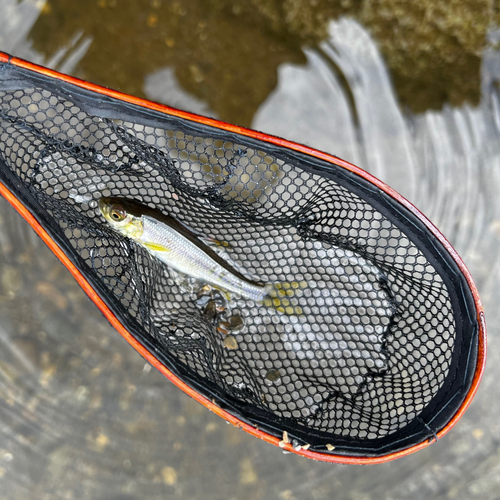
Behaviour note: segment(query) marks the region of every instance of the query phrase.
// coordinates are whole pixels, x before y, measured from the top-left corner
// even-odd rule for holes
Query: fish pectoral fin
[[[150,250],[155,251],[163,252],[167,252],[171,251],[171,249],[167,247],[160,244],[155,243],[151,242],[146,242],[148,243],[143,243],[144,246]]]

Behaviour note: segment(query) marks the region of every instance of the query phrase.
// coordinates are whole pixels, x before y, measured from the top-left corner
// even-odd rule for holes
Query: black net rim
[[[347,463],[366,463],[389,460],[410,453],[443,435],[454,425],[470,403],[480,381],[485,361],[485,336],[484,317],[477,291],[465,266],[451,246],[436,228],[410,203],[383,183],[360,169],[333,156],[293,143],[214,120],[187,113],[105,89],[8,56],[0,54],[0,89],[20,89],[35,85],[62,97],[70,99],[86,111],[100,117],[128,120],[148,126],[161,127],[182,123],[183,128],[197,134],[206,134],[250,147],[261,147],[264,140],[267,149],[280,158],[307,171],[332,179],[367,201],[407,234],[441,275],[448,288],[458,291],[452,297],[457,323],[456,341],[450,367],[446,381],[419,417],[398,431],[383,438],[369,440],[335,437],[335,451],[328,449],[329,438],[316,431],[306,432],[283,419],[270,419],[268,415],[257,415],[254,409],[250,412],[241,401],[220,394],[217,387],[203,384],[170,360],[153,340],[142,335],[139,325],[125,318],[100,282],[82,274],[83,278],[104,303],[107,310],[101,309],[111,322],[118,322],[137,344],[143,347],[149,354],[142,353],[177,385],[185,384],[193,390],[187,393],[223,417],[242,425],[244,429],[276,445],[283,438],[283,428],[287,427],[290,437],[311,444],[310,451],[293,449],[291,444],[283,443],[286,449],[315,459]],[[67,260],[62,262],[73,272],[83,267],[81,259],[58,233],[51,231],[47,213],[42,212],[30,199],[27,190],[0,159],[0,181],[4,187],[4,195],[11,193],[11,202],[36,230],[36,223],[47,233],[46,244],[51,242],[61,249]],[[23,208],[33,216],[36,222],[30,221]]]

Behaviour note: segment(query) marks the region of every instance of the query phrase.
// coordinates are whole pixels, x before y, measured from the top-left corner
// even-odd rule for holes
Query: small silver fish
[[[289,314],[300,314],[300,308],[292,305],[289,298],[294,295],[294,290],[302,286],[298,283],[290,283],[262,285],[250,281],[220,256],[197,235],[172,217],[131,200],[112,197],[102,197],[99,202],[99,207],[102,214],[113,229],[141,245],[169,267],[179,272],[202,281],[227,292],[232,292],[244,298],[273,307],[279,311]]]

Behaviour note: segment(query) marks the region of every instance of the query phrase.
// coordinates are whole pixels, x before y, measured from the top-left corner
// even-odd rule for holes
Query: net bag
[[[345,161],[298,144],[117,93],[0,53],[0,191],[41,236],[125,339],[177,386],[222,417],[254,435],[290,451],[319,460],[346,463],[383,462],[421,449],[445,434],[462,415],[476,391],[485,362],[485,333],[483,313],[471,276],[449,243],[415,207],[379,180]],[[133,200],[171,217],[214,244],[212,250],[253,282],[276,285],[276,297],[264,304],[224,292],[171,269],[140,245],[110,228],[98,208],[99,199],[111,196]]]

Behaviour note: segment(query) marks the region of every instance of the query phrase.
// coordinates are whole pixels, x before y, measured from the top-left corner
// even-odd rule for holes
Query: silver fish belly
[[[147,248],[156,257],[172,269],[220,288],[226,291],[235,293],[247,299],[262,302],[268,291],[267,287],[254,285],[237,277],[214,260],[195,244],[166,224],[151,217],[142,215],[143,232],[137,242]],[[169,250],[153,250],[146,245],[151,242]]]

